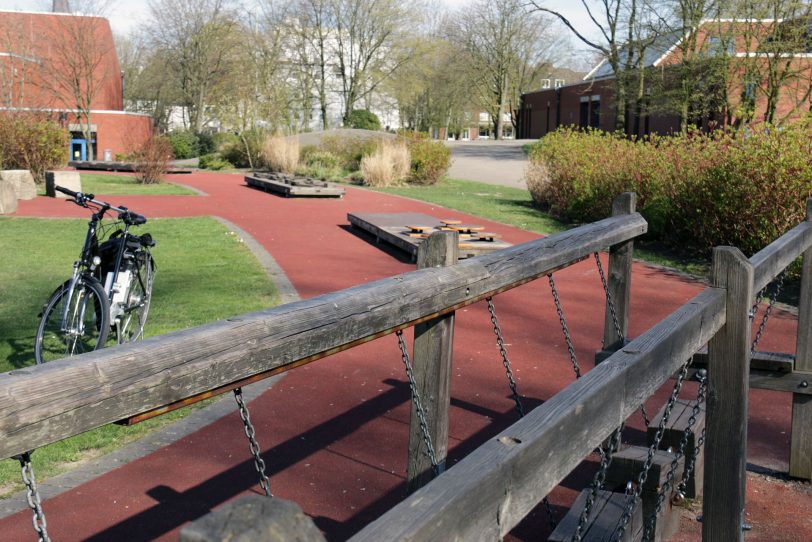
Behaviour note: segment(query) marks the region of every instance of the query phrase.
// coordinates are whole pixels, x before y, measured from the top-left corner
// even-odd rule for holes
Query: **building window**
[[[563,79],[555,79],[554,84],[555,88],[559,88],[565,85],[565,80]]]
[[[732,56],[735,52],[734,44],[732,39],[724,39],[718,36],[709,36],[707,43],[707,54],[712,57],[723,56]]]
[[[542,79],[541,82],[541,88],[543,89],[547,89],[551,88],[551,80],[549,79]]]
[[[744,82],[742,97],[746,100],[754,101],[756,97],[756,93],[758,86],[758,84],[756,80],[752,78],[747,78]]]

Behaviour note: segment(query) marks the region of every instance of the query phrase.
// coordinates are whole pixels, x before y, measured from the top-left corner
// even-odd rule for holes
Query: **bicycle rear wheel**
[[[45,305],[37,332],[35,344],[35,357],[37,365],[43,363],[95,350],[104,347],[110,326],[109,302],[101,284],[93,278],[83,276],[78,279],[72,294],[70,290],[70,281],[66,282],[55,291]]]
[[[155,264],[150,254],[144,251],[136,254],[137,265],[128,296],[126,306],[123,313],[119,318],[116,324],[117,339],[119,343],[136,341],[143,338],[146,320],[149,312],[155,269]]]

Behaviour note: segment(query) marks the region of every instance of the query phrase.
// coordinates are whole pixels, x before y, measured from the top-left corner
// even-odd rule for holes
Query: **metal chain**
[[[697,458],[704,444],[706,436],[706,428],[704,427],[695,445],[691,455],[687,460],[683,476],[683,479],[678,486],[678,491],[681,495],[685,494],[687,482],[690,478],[695,467]]]
[[[429,430],[425,410],[423,406],[414,376],[413,369],[405,342],[403,338],[402,330],[398,330],[396,333],[401,354],[402,360],[405,366],[413,401],[419,421],[419,425],[426,448],[426,453],[430,460],[434,475],[437,476],[444,471],[438,461]]]
[[[606,474],[611,463],[613,452],[618,449],[623,428],[623,424],[621,424],[612,435],[609,447],[606,451],[599,447],[598,451],[601,457],[600,466],[593,479],[590,492],[587,498],[579,519],[575,532],[572,538],[572,542],[580,542],[582,538],[582,532],[588,521],[589,512],[590,513],[598,492],[604,485]]]
[[[520,417],[524,417],[525,413],[514,377],[501,329],[498,320],[492,298],[491,296],[486,299],[491,321],[502,360],[515,405],[516,410]],[[555,529],[557,522],[551,506],[546,496],[542,499],[542,503],[545,509],[551,529]]]
[[[32,519],[33,527],[37,533],[39,542],[51,542],[47,532],[47,523],[41,505],[41,501],[34,474],[33,467],[31,463],[31,452],[26,452],[16,457],[20,463],[22,480],[26,487],[27,497],[27,502],[33,513]]]
[[[601,262],[599,252],[593,253],[596,264],[610,313],[614,329],[622,345],[625,341],[625,336],[621,329],[614,302],[612,295],[609,289],[607,279]],[[646,410],[645,404],[641,404],[640,411],[647,429],[650,425],[650,419]],[[606,347],[604,339],[602,339],[602,345]]]
[[[259,484],[266,496],[271,497],[273,496],[270,490],[269,478],[266,474],[266,465],[260,454],[261,448],[255,437],[255,430],[251,422],[248,409],[243,399],[241,388],[235,388],[234,394],[239,410],[240,416],[244,426],[244,431],[249,441],[249,448],[254,460],[254,465],[259,475],[260,480]]]
[[[751,345],[751,354],[754,353],[762,337],[770,316],[778,297],[783,287],[784,279],[784,271],[776,277],[775,288],[770,296],[769,302],[758,328],[754,339]]]
[[[621,343],[622,344],[625,339],[624,334],[621,330],[612,295],[609,289],[608,284],[598,252],[595,252],[593,255],[596,262],[599,274],[606,298],[608,307],[611,315],[614,328],[617,335]]]
[[[548,274],[548,278],[556,309],[567,347],[571,363],[577,379],[581,377],[580,368],[578,364],[571,337],[569,330],[562,308],[558,294],[552,274]]]
[[[520,395],[517,388],[501,329],[498,320],[491,296],[486,299],[491,321],[496,338],[497,345],[501,356],[503,365],[505,369],[508,383],[512,393],[512,397],[515,403],[515,407],[520,417],[523,417],[525,414]]]
[[[692,429],[701,410],[701,405],[705,401],[707,374],[706,369],[700,369],[697,374],[699,385],[697,392],[697,398],[693,406],[692,411],[671,462],[665,481],[659,491],[653,514],[648,518],[643,537],[644,542],[650,541],[654,535],[656,519],[662,510],[662,506],[672,487],[679,461],[684,455],[689,439],[693,433]],[[686,464],[683,474],[683,478],[678,486],[677,492],[675,496],[676,501],[683,500],[688,473]]]
[[[665,408],[653,441],[649,448],[646,461],[638,477],[637,486],[633,487],[631,481],[627,487],[627,501],[622,515],[619,521],[616,540],[622,540],[628,523],[632,516],[634,509],[641,494],[653,461],[654,456],[659,447],[661,441],[665,431],[665,426],[681,389],[684,380],[688,371],[689,359],[681,368],[676,382]]]

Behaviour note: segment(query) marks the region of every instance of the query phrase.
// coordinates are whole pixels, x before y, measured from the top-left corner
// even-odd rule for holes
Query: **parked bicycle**
[[[35,359],[38,364],[102,348],[114,338],[117,344],[142,339],[149,310],[156,266],[149,250],[156,244],[150,234],[135,235],[129,231],[131,227],[145,225],[147,218],[126,208],[95,200],[93,194],[82,194],[56,185],[55,189],[71,197],[75,204],[93,211],[80,257],[75,263],[72,277],[57,288],[43,307],[35,344]],[[119,214],[116,220],[101,222],[108,210]]]

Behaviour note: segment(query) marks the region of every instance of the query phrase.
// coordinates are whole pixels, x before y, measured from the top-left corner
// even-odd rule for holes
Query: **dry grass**
[[[381,187],[390,186],[406,178],[410,170],[410,155],[405,142],[399,141],[393,142],[381,141],[373,154],[363,157],[360,170],[365,184],[370,186]]]
[[[529,162],[525,170],[525,177],[528,189],[535,204],[540,205],[543,201],[543,194],[550,182],[550,176],[548,168],[542,159]]]
[[[261,155],[262,164],[268,169],[275,172],[293,173],[299,165],[299,142],[297,138],[293,137],[271,136],[265,141]]]

